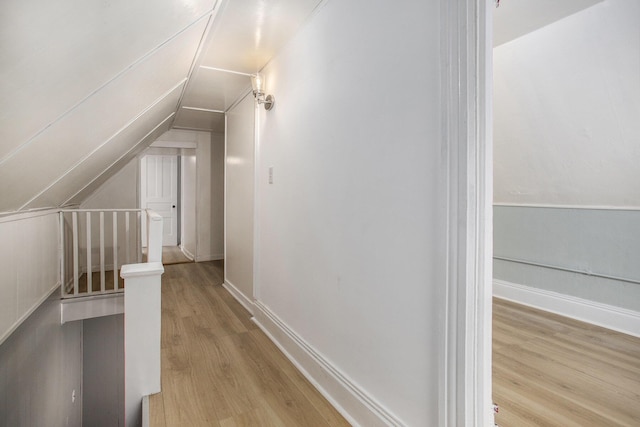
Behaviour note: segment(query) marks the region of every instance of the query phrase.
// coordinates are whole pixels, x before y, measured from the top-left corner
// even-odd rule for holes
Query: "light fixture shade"
[[[251,79],[253,94],[256,100],[258,105],[262,104],[267,111],[272,109],[275,103],[275,99],[273,95],[265,95],[265,80],[263,75],[259,73],[254,74],[256,75],[251,75]]]
[[[264,78],[262,74],[256,73],[257,74],[251,76],[251,79],[253,91],[254,95],[259,94],[263,94],[264,92]]]

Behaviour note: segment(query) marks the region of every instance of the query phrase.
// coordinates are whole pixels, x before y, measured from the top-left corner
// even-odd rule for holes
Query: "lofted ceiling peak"
[[[224,111],[248,92],[250,84],[247,76],[262,68],[317,6],[320,0],[136,0],[100,0],[43,2],[34,0],[5,0],[0,24],[0,138],[0,213],[69,205],[80,202],[110,176],[141,152],[157,137],[172,127],[222,132],[224,128]]]

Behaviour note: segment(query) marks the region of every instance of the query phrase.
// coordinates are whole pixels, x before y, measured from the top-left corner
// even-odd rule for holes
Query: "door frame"
[[[492,341],[492,242],[493,157],[492,144],[492,17],[493,0],[440,0],[442,65],[441,70],[442,104],[443,156],[447,165],[443,198],[448,201],[441,212],[448,225],[441,236],[447,246],[443,261],[447,267],[442,296],[447,303],[441,308],[442,336],[440,350],[440,395],[443,400],[440,404],[439,425],[456,426],[493,426],[491,345]]]

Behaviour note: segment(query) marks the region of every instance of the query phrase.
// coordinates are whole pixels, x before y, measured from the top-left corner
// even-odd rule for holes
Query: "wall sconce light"
[[[272,95],[265,95],[264,90],[264,76],[258,73],[251,76],[252,87],[254,96],[258,103],[259,104],[264,104],[265,110],[271,110],[275,102],[275,97]]]

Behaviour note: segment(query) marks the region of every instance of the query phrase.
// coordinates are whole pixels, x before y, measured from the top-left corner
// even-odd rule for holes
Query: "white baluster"
[[[65,244],[64,233],[65,229],[64,224],[64,212],[61,211],[59,214],[59,228],[60,232],[59,239],[59,252],[60,272],[61,294],[61,298],[65,297],[66,286],[65,269]]]
[[[118,232],[118,228],[117,213],[115,210],[113,213],[113,271],[114,287],[114,291],[117,291],[118,287],[118,248],[117,250],[118,242],[117,236]]]
[[[90,295],[92,292],[92,260],[91,223],[91,212],[86,212],[86,235],[87,233],[86,241],[87,271],[86,275],[87,277],[87,291]]]
[[[126,212],[125,213],[125,232],[126,238],[125,236],[126,241],[125,250],[125,258],[127,263],[131,262],[130,255],[131,236],[130,233],[130,212],[128,211]]]
[[[105,252],[104,229],[104,212],[100,210],[100,272],[101,288],[101,292],[104,293],[105,291]]]
[[[136,242],[137,248],[137,262],[140,263],[142,262],[142,215],[146,215],[146,212],[142,211],[138,211],[140,212],[137,212],[137,238]]]
[[[74,277],[73,279],[74,295],[78,295],[79,287],[79,280],[78,263],[79,265],[78,256],[78,227],[77,212],[72,212],[72,227],[73,249],[73,269]]]

